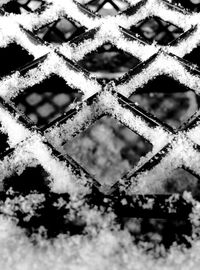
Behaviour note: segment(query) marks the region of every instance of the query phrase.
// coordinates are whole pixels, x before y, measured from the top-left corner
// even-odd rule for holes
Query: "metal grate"
[[[27,197],[27,193],[35,191],[45,194],[42,210],[38,208],[38,220],[26,220],[19,210],[16,214],[20,226],[25,227],[29,235],[42,225],[48,229],[48,237],[55,237],[59,232],[82,233],[85,224],[74,220],[64,225],[63,216],[67,214],[63,209],[56,209],[54,203],[59,198],[63,198],[67,203],[70,199],[70,188],[68,194],[59,195],[55,193],[57,184],[55,174],[43,161],[33,148],[37,145],[48,162],[52,162],[63,174],[70,168],[74,176],[88,179],[79,186],[89,186],[91,192],[84,197],[90,207],[101,206],[106,211],[110,207],[116,215],[121,226],[128,227],[131,218],[143,218],[140,234],[134,240],[148,239],[148,230],[156,227],[152,219],[165,220],[167,224],[162,231],[165,246],[169,247],[175,239],[180,243],[190,244],[183,235],[190,235],[192,229],[188,219],[192,206],[180,195],[175,196],[174,202],[169,201],[173,192],[182,192],[177,179],[184,178],[184,189],[192,192],[195,198],[199,199],[198,186],[200,171],[195,162],[189,164],[185,157],[185,149],[190,151],[192,156],[199,160],[199,141],[195,137],[199,131],[199,107],[198,86],[200,78],[199,63],[193,53],[197,44],[190,43],[190,39],[197,40],[198,32],[193,22],[183,21],[191,11],[186,11],[173,3],[165,1],[156,2],[161,11],[167,9],[170,14],[178,14],[182,21],[181,25],[177,25],[178,20],[173,15],[169,22],[164,18],[158,18],[154,7],[143,16],[139,12],[151,1],[140,1],[135,5],[131,5],[129,1],[116,1],[88,1],[81,4],[76,2],[72,4],[76,11],[70,15],[70,11],[64,6],[53,15],[55,2],[48,6],[44,1],[11,1],[2,6],[1,19],[10,12],[24,15],[23,10],[28,11],[30,16],[36,12],[38,20],[22,21],[20,15],[14,22],[19,28],[24,39],[1,46],[0,55],[5,64],[0,70],[1,74],[0,89],[2,115],[8,113],[18,128],[29,133],[16,140],[10,141],[11,128],[6,129],[2,118],[2,134],[1,157],[2,163],[6,168],[3,181],[2,202],[8,197],[14,200],[20,193]],[[73,150],[74,145],[84,146],[84,135],[87,139],[95,136],[91,129],[96,125],[95,132],[102,132],[102,128],[110,129],[120,142],[121,146],[116,153],[119,164],[115,164],[120,173],[104,176],[103,184],[98,178],[102,173],[108,161],[108,172],[112,164],[111,160],[98,160],[98,150],[96,144],[92,149],[80,150],[92,152],[89,163],[85,155],[77,157]],[[177,161],[165,182],[165,187],[157,192],[152,185],[146,195],[141,195],[142,191],[137,185],[141,178],[151,179],[155,168],[168,166],[169,159],[173,159],[176,152],[176,145],[181,145],[182,152],[176,157]],[[115,15],[113,25],[113,34],[105,29],[109,18],[103,15]],[[101,162],[102,171],[97,173],[96,163],[91,171],[90,164],[96,154],[97,164]],[[31,155],[20,157],[20,163],[15,157],[19,151],[25,152],[30,150]],[[121,137],[130,140],[128,133],[133,133],[134,140],[122,144]],[[151,208],[147,210],[143,207],[149,199],[153,199]],[[48,216],[49,210],[58,222],[50,223]],[[36,46],[40,46],[44,52],[38,58]],[[199,5],[190,4],[186,7],[196,11]],[[175,234],[169,238],[166,231],[173,229]],[[52,12],[50,18],[45,12],[52,7]],[[112,184],[108,189],[106,181],[107,177]],[[105,102],[106,97],[114,102],[110,104]],[[48,187],[54,176],[53,188]],[[184,60],[184,55],[186,60],[193,61],[196,66]],[[27,56],[23,48],[23,44],[26,44]],[[22,166],[24,171],[18,171],[18,166]],[[176,187],[173,186],[173,179],[178,183]],[[6,192],[13,187],[14,193]],[[136,192],[130,195],[130,191],[135,188]],[[120,167],[125,159],[126,165]],[[20,57],[14,59],[13,54]],[[171,71],[173,79],[169,78]],[[54,139],[60,136],[60,141]],[[33,44],[29,47],[26,42]],[[107,152],[108,157],[113,153]],[[26,179],[31,179],[27,184]],[[130,120],[126,120],[127,114]],[[6,163],[9,158],[10,164]],[[133,123],[138,121],[139,125]],[[133,163],[133,158],[137,157]]]

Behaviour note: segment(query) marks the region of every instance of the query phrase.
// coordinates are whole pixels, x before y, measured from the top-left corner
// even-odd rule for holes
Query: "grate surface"
[[[2,142],[0,146],[1,198],[1,205],[5,204],[8,199],[18,203],[18,197],[33,194],[41,194],[45,196],[41,209],[36,202],[36,216],[29,218],[13,205],[11,216],[18,218],[20,227],[24,228],[29,236],[39,231],[41,226],[47,230],[47,238],[55,238],[59,233],[70,234],[81,234],[87,230],[86,220],[81,219],[77,208],[72,220],[69,208],[55,207],[56,202],[62,199],[67,205],[71,204],[74,196],[80,198],[91,209],[101,208],[106,214],[111,210],[116,216],[115,223],[123,229],[128,229],[136,244],[140,246],[142,242],[149,242],[151,251],[162,245],[168,250],[175,241],[188,247],[192,247],[187,237],[193,234],[193,225],[189,217],[199,198],[200,160],[199,91],[200,75],[198,55],[199,37],[199,3],[193,0],[186,6],[182,0],[183,8],[176,4],[179,1],[138,1],[134,4],[130,1],[59,1],[19,1],[5,1],[1,8],[0,27],[0,57],[5,64],[0,69],[0,134]],[[186,191],[190,192],[195,199],[188,200]],[[51,223],[48,216],[50,212],[55,220]],[[7,216],[3,206],[0,211]],[[173,232],[169,237],[169,230]]]

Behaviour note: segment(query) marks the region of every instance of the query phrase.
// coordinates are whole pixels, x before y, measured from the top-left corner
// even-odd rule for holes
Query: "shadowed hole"
[[[0,130],[0,153],[4,153],[3,152],[9,149],[8,139],[8,135],[4,133]]]
[[[129,54],[108,43],[109,44],[105,44],[97,49],[97,50],[86,55],[83,59],[78,62],[80,66],[81,66],[89,71],[94,75],[99,78],[111,79],[122,76],[123,74],[127,72],[141,62],[140,61],[139,59]]]
[[[78,163],[88,170],[101,184],[112,185],[116,181],[125,173],[134,167],[139,161],[141,157],[146,155],[152,148],[151,144],[145,141],[144,139],[133,132],[128,128],[122,125],[116,120],[105,116],[99,120],[85,131],[68,143],[65,144],[64,147],[68,155],[75,159]]]
[[[173,79],[166,76],[160,76],[155,79],[149,82],[142,88],[137,90],[137,92],[130,97],[130,100],[135,102],[145,110],[155,116],[162,121],[166,123],[174,128],[178,128],[181,124],[188,120],[199,108],[199,99],[194,92],[188,89]]]
[[[69,110],[72,103],[80,100],[82,95],[68,86],[64,80],[56,75],[52,75],[51,77],[34,86],[29,88],[22,93],[13,100],[14,102],[20,110],[34,122],[37,126],[41,127],[49,123],[61,115]]]
[[[200,47],[198,46],[197,48],[193,49],[190,53],[185,55],[184,58],[185,59],[188,61],[189,61],[194,64],[198,66],[199,69],[200,67]]]
[[[28,62],[32,61],[35,58],[31,55],[29,55],[29,53],[19,45],[12,43],[13,44],[9,44],[6,48],[0,48],[0,57],[2,65],[1,63],[0,67],[0,76],[4,76],[11,72],[12,71],[24,65]]]
[[[194,198],[199,199],[200,199],[200,183],[198,178],[187,171],[181,168],[179,168],[174,170],[170,173],[170,175],[165,179],[164,180],[164,188],[163,193],[182,193],[185,191],[191,192]]]
[[[41,28],[35,32],[39,37],[45,41],[52,43],[61,43],[66,42],[72,39],[81,34],[85,31],[83,27],[81,27],[81,25],[76,22],[70,21],[68,19],[64,18],[61,19],[45,26]]]
[[[83,4],[92,11],[95,12],[104,17],[105,16],[113,16],[117,15],[118,12],[123,11],[129,7],[129,6],[128,2],[119,0],[77,0],[82,4]]]
[[[50,182],[48,173],[39,165],[35,166],[37,167],[27,167],[19,176],[16,172],[10,177],[8,179],[4,179],[4,186],[5,190],[7,190],[11,187],[13,191],[18,192],[23,195],[29,194],[30,192],[37,191],[42,193],[43,192],[49,192],[49,188],[48,185]]]
[[[42,0],[30,0],[32,1],[26,0],[12,0],[2,6],[3,10],[9,13],[20,14],[28,11],[29,12],[33,12],[37,11],[44,5],[44,1]]]
[[[159,44],[162,45],[166,45],[172,41],[177,38],[183,33],[182,29],[168,22],[166,22],[161,19],[157,17],[150,17],[140,22],[136,25],[131,27],[130,30],[141,35],[144,38],[151,42],[155,41]]]

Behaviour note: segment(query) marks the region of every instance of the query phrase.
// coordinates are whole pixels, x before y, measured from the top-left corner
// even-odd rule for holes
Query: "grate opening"
[[[200,48],[198,45],[198,47],[194,49],[188,54],[184,56],[184,60],[185,59],[189,61],[198,66],[199,69],[200,65]]]
[[[152,150],[152,145],[136,134],[128,128],[119,123],[117,120],[104,116],[85,131],[79,135],[73,140],[65,144],[64,148],[69,155],[86,169],[101,183],[111,186],[116,181],[125,173],[134,167],[139,161],[141,157],[145,156],[148,152]]]
[[[150,17],[140,22],[135,26],[133,26],[129,29],[133,32],[137,33],[150,42],[156,41],[158,44],[162,45],[166,45],[172,41],[177,38],[183,33],[182,29],[176,26],[157,17]]]
[[[114,16],[119,12],[123,11],[129,7],[129,5],[126,1],[116,0],[79,0],[79,2],[83,4],[92,11],[97,13],[102,16]]]
[[[173,79],[166,76],[160,76],[155,79],[147,83],[142,89],[138,89],[135,94],[130,97],[130,100],[138,103],[141,107],[161,120],[174,128],[178,128],[181,124],[188,120],[199,108],[199,98],[193,91],[189,90],[178,82]]]
[[[11,72],[12,71],[24,65],[28,62],[32,61],[34,58],[33,56],[29,54],[26,50],[19,45],[12,43],[13,44],[9,44],[6,48],[0,48],[0,58],[2,63],[3,63],[0,67],[0,76],[4,76]]]
[[[86,55],[82,60],[78,62],[80,66],[81,66],[89,71],[95,76],[99,78],[109,79],[113,79],[117,77],[120,77],[141,62],[140,61],[139,59],[121,50],[109,43],[105,44],[97,49],[97,50]]]
[[[49,190],[48,186],[50,182],[49,176],[45,170],[39,165],[35,166],[37,167],[28,167],[20,174],[15,173],[10,177],[8,179],[4,179],[4,189],[9,191],[10,187],[14,192],[18,192],[23,195],[29,194],[32,192],[36,191],[40,193],[45,192],[49,192]]]
[[[72,39],[81,34],[85,31],[83,27],[78,23],[71,20],[70,22],[67,18],[62,18],[47,25],[43,27],[36,31],[35,32],[36,35],[45,41],[52,43],[61,43],[66,42]]]
[[[44,126],[52,121],[58,117],[62,114],[70,109],[70,104],[71,104],[80,100],[82,95],[75,90],[68,86],[64,80],[56,75],[52,75],[51,77],[32,87],[26,90],[21,94],[14,99],[13,100],[19,110],[20,110],[27,116],[39,127]]]

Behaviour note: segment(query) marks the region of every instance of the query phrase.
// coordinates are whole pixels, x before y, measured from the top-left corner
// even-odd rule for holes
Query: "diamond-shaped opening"
[[[155,116],[162,121],[166,123],[174,128],[178,128],[181,124],[187,121],[196,111],[199,107],[199,98],[193,91],[189,90],[182,85],[178,82],[173,79],[163,75],[149,82],[142,88],[137,90],[137,92],[130,97],[131,101],[135,102],[145,110]]]
[[[78,1],[88,7],[91,11],[96,12],[100,15],[103,16],[115,16],[118,12],[123,11],[128,8],[129,5],[128,2],[120,0],[80,0]]]
[[[31,192],[37,191],[40,193],[45,192],[49,192],[49,188],[48,186],[50,182],[49,174],[43,169],[41,165],[37,165],[36,167],[27,167],[20,175],[16,173],[15,173],[11,176],[8,178],[4,179],[4,189],[7,190],[11,188],[12,190],[16,192],[20,192],[20,194],[28,194]]]
[[[37,10],[40,9],[43,3],[43,1],[41,0],[13,0],[3,5],[3,9],[7,12],[12,13],[19,14],[23,12],[28,12],[26,11],[32,12]]]
[[[95,51],[88,54],[81,60],[77,63],[81,66],[89,71],[94,75],[99,78],[111,79],[122,76],[123,74],[127,72],[141,62],[140,61],[139,59],[121,50],[109,43],[108,43],[101,46]]]
[[[122,220],[124,227],[130,232],[133,237],[133,241],[146,252],[151,254],[157,258],[165,257],[167,250],[175,244],[182,245],[188,248],[191,246],[189,240],[188,242],[187,236],[192,236],[192,228],[191,224],[189,220],[173,219],[168,219],[144,218],[133,218],[127,217]]]
[[[44,27],[43,27],[36,31],[36,34],[42,39],[48,42],[53,43],[61,43],[66,42],[70,40],[83,33],[84,31],[83,27],[81,27],[81,25],[76,22],[71,21],[67,20],[69,19],[63,18],[62,19],[47,25]]]
[[[6,48],[0,48],[0,57],[2,65],[1,63],[0,67],[0,76],[3,76],[16,69],[24,65],[28,62],[32,61],[35,58],[31,55],[24,49],[19,45],[14,43],[11,43],[13,44],[9,44]]]
[[[183,33],[182,29],[176,26],[157,17],[150,17],[140,22],[135,26],[131,26],[130,30],[139,34],[150,42],[156,41],[158,44],[162,45],[166,45],[172,41],[177,38]]]
[[[77,101],[80,101],[82,95],[75,90],[68,86],[64,80],[56,75],[52,75],[51,77],[32,87],[26,90],[21,94],[14,99],[13,100],[19,110],[20,110],[34,122],[37,126],[41,127],[49,123],[59,116],[63,113],[68,111],[70,108],[70,104]]]
[[[179,168],[174,170],[170,173],[170,175],[165,179],[164,180],[164,188],[163,192],[166,193],[182,193],[185,191],[191,192],[193,196],[194,197],[199,199],[200,197],[200,182],[198,178],[187,171],[181,168]]]
[[[189,61],[198,66],[199,69],[200,67],[200,46],[196,47],[198,48],[193,49],[190,53],[185,55],[184,58],[185,59],[188,61]]]
[[[21,13],[20,10],[20,6],[18,2],[16,1],[11,1],[7,3],[2,6],[2,7],[4,10],[5,11],[9,13],[19,14]]]
[[[136,134],[128,128],[119,123],[117,120],[104,116],[85,131],[69,142],[64,145],[65,152],[69,155],[82,166],[102,184],[111,185],[116,181],[119,180],[122,175],[131,169],[137,164],[141,157],[146,155],[152,149],[152,145]]]

